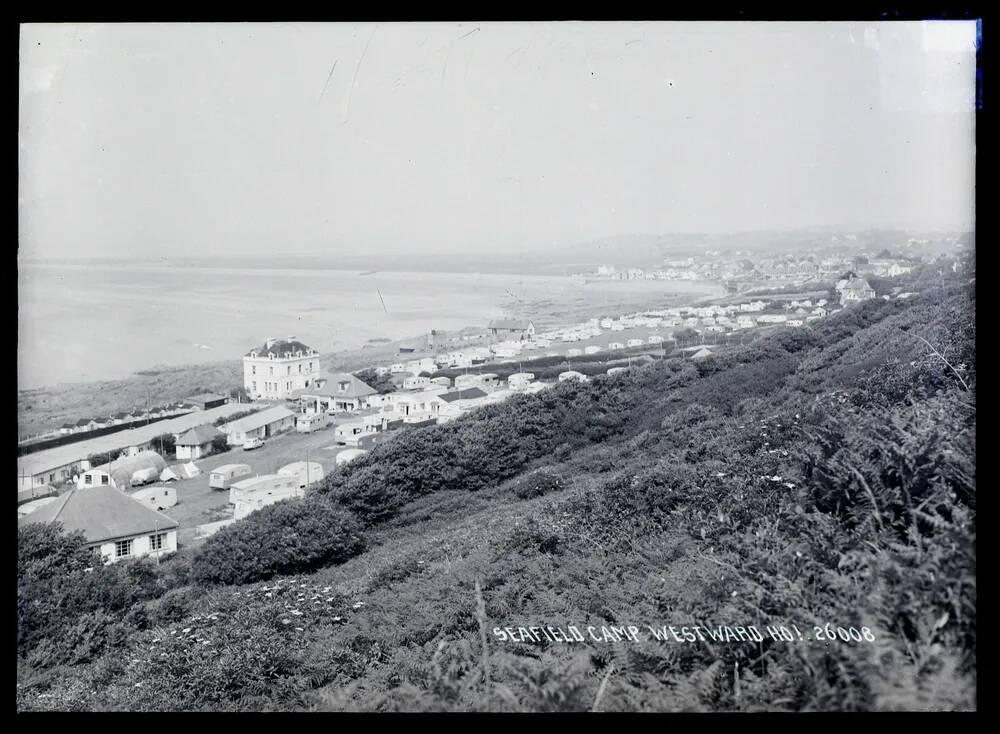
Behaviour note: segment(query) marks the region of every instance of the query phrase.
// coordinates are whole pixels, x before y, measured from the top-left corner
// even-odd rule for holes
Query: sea
[[[676,301],[680,295],[693,299],[722,294],[720,285],[695,281],[628,281],[588,282],[579,276],[470,273],[365,271],[116,264],[103,262],[96,264],[19,263],[18,276],[18,390],[59,384],[118,379],[152,368],[198,364],[237,359],[270,336],[294,336],[323,353],[360,348],[375,340],[422,339],[433,329],[446,331],[485,326],[491,319],[518,316],[565,323],[605,308],[610,312],[628,302],[649,308]]]

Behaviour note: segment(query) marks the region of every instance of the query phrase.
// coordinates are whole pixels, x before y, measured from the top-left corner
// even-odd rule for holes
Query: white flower
[[[181,631],[186,634],[191,631],[191,630],[190,626],[189,628],[185,628]]]
[[[364,602],[359,601],[352,605],[352,608],[357,609],[358,609],[365,605]]]

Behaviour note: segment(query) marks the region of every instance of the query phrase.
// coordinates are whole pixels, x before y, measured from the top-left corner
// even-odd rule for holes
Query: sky
[[[21,257],[140,257],[275,253],[488,253],[628,235],[832,227],[965,230],[974,228],[975,22],[934,21],[872,23],[656,22],[285,24],[30,24],[21,26],[19,84],[19,253]]]

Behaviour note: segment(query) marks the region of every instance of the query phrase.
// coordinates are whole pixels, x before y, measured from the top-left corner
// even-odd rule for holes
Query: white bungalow
[[[92,551],[106,562],[145,556],[159,556],[176,550],[178,522],[108,484],[74,489],[17,521],[19,526],[38,522],[59,522],[67,532],[81,531]]]

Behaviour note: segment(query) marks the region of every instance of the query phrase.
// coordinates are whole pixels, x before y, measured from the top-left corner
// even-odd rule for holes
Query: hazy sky
[[[128,24],[122,25],[27,25],[20,27],[19,228],[21,256],[148,255],[377,250],[489,251],[635,234],[831,226],[967,229],[973,228],[975,26],[973,22],[815,23]]]

